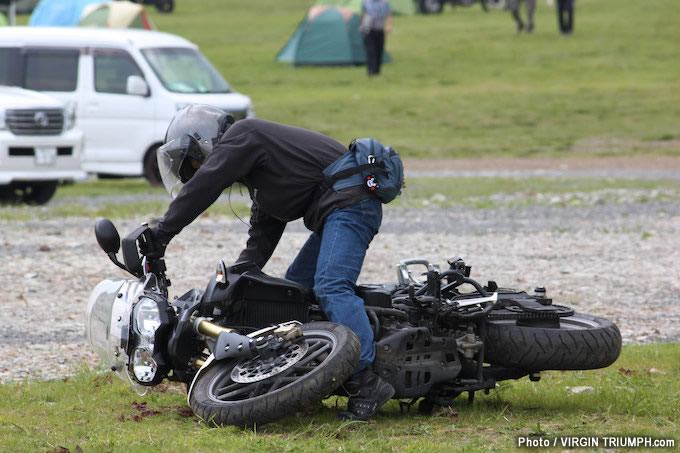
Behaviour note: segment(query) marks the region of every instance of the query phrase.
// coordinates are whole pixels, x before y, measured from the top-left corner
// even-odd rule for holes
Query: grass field
[[[373,136],[392,145],[405,157],[552,156],[631,154],[680,154],[680,32],[677,0],[579,0],[576,5],[574,35],[563,37],[557,32],[556,13],[544,0],[537,1],[535,34],[516,36],[513,20],[505,10],[494,10],[484,14],[477,5],[467,8],[447,6],[442,15],[396,16],[393,33],[388,37],[387,48],[395,63],[385,65],[381,77],[368,79],[364,67],[297,67],[273,61],[275,56],[295,30],[315,0],[178,0],[173,14],[160,14],[152,7],[146,7],[158,29],[189,38],[198,45],[236,90],[252,96],[259,117],[319,130],[345,143],[358,136]],[[27,23],[28,16],[21,16],[18,22]]]
[[[537,1],[535,34],[517,36],[510,15],[501,9],[484,14],[477,5],[467,8],[447,7],[442,15],[395,17],[394,32],[388,37],[387,48],[394,60],[378,78],[367,78],[364,67],[294,67],[273,61],[275,56],[295,30],[314,0],[259,0],[255,2],[212,0],[179,0],[175,13],[165,16],[148,9],[159,29],[182,35],[197,43],[235,89],[251,96],[260,117],[318,130],[345,142],[356,136],[374,136],[391,144],[406,157],[469,157],[495,155],[527,156],[656,153],[680,154],[680,32],[677,0],[578,0],[576,7],[574,35],[562,37],[557,31],[555,10],[543,0]]]
[[[472,405],[464,396],[459,397],[455,406],[424,415],[418,414],[416,405],[408,414],[402,414],[397,401],[389,402],[374,420],[367,423],[334,421],[335,404],[344,409],[345,399],[334,397],[304,414],[294,414],[276,423],[245,430],[232,427],[218,429],[207,426],[188,411],[183,387],[163,385],[141,398],[122,381],[110,374],[81,373],[65,381],[27,382],[16,385],[0,385],[0,451],[101,452],[273,451],[278,452],[442,452],[511,451],[517,449],[519,437],[552,441],[558,436],[643,436],[680,442],[680,360],[676,345],[626,346],[620,359],[608,369],[579,372],[546,372],[539,383],[527,380],[504,381],[488,395],[479,394]],[[577,387],[588,387],[583,393],[574,392]],[[548,450],[565,451],[561,447]]]
[[[177,0],[176,11],[165,16],[147,7],[158,29],[183,36],[197,43],[235,89],[252,97],[259,117],[322,131],[345,143],[358,136],[374,136],[410,158],[503,157],[585,157],[662,154],[680,156],[680,36],[678,0],[577,0],[575,35],[565,37],[558,34],[554,9],[538,0],[535,34],[517,36],[508,12],[447,7],[443,15],[397,17],[386,47],[395,62],[384,67],[381,77],[368,79],[364,67],[296,68],[273,61],[276,54],[292,34],[314,0]],[[430,416],[401,415],[397,401],[389,403],[374,422],[344,423],[333,421],[335,399],[327,400],[323,407],[253,430],[209,428],[186,411],[185,395],[179,387],[165,386],[141,398],[114,377],[84,371],[68,380],[0,385],[0,452],[31,451],[297,451],[413,451],[515,451],[518,435],[549,439],[557,435],[639,435],[680,440],[680,358],[677,343],[625,347],[618,362],[604,370],[581,372],[548,372],[538,384],[525,380],[504,382],[489,395],[479,395],[472,406],[464,402]],[[449,203],[489,206],[495,193],[596,191],[610,188],[655,189],[658,182],[517,180],[478,178],[463,186],[424,179],[409,181],[409,191],[393,206],[421,204],[440,192]],[[168,203],[163,201],[128,203],[129,211],[105,201],[89,206],[68,199],[85,195],[104,199],[109,193],[155,195],[163,191],[139,180],[99,181],[60,187],[54,202],[45,207],[0,207],[0,222],[48,217],[161,215]],[[593,389],[577,395],[570,390],[582,385]],[[244,204],[234,205],[239,216],[248,214]],[[220,205],[214,213],[227,215],[231,208]],[[677,195],[677,183],[661,184]]]
[[[408,178],[402,194],[384,209],[404,207],[417,208],[435,206],[448,208],[464,206],[482,209],[498,207],[502,205],[524,206],[537,203],[552,202],[553,195],[560,197],[558,202],[572,206],[582,205],[589,194],[602,198],[612,191],[631,191],[637,194],[635,202],[669,201],[678,197],[680,193],[680,181],[607,179],[603,180],[584,178],[553,178],[535,177],[527,179],[492,177],[432,178]],[[152,186],[143,178],[94,180],[61,186],[55,197],[55,201],[43,206],[33,207],[6,205],[0,207],[0,220],[17,222],[41,219],[74,217],[143,218],[161,217],[167,209],[170,199],[162,187]],[[250,205],[238,194],[242,191],[235,187],[231,194],[211,206],[203,215],[216,215],[246,217],[250,215]]]

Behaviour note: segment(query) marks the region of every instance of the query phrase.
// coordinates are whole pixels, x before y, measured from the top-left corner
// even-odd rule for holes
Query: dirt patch
[[[441,159],[427,160],[405,159],[404,164],[408,170],[432,172],[436,171],[459,170],[471,171],[476,170],[582,170],[605,169],[668,170],[680,170],[680,156],[613,156],[611,157],[587,158],[578,157],[566,158],[493,158],[471,159]]]

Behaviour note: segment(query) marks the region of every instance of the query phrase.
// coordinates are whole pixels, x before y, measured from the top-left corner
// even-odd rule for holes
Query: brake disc
[[[231,378],[234,382],[241,383],[249,383],[258,382],[280,373],[296,364],[304,357],[308,350],[309,346],[306,341],[302,340],[291,344],[284,349],[278,354],[268,358],[264,359],[260,356],[242,361],[234,367],[231,373]]]

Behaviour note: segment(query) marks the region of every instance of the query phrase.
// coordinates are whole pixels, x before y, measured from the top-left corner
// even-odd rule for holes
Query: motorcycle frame
[[[403,260],[398,267],[399,285],[365,285],[357,288],[357,293],[365,302],[365,308],[376,339],[376,359],[372,368],[395,387],[395,398],[421,398],[440,404],[449,403],[463,392],[468,392],[471,400],[476,391],[493,389],[497,381],[521,378],[529,374],[532,380],[541,379],[538,374],[519,369],[484,363],[484,345],[486,337],[486,316],[496,303],[496,298],[486,292],[498,289],[492,281],[485,288],[470,278],[470,267],[457,257],[449,260],[450,269],[441,273],[438,267],[419,259]],[[170,280],[166,278],[164,259],[150,260],[138,254],[139,248],[150,241],[150,228],[144,223],[122,240],[124,266],[115,259],[115,251],[102,245],[113,262],[143,281],[149,273],[156,275],[156,287],[145,289],[143,296],[154,299],[164,314],[162,326],[156,331],[154,357],[162,373],[150,385],[154,385],[164,378],[190,383],[194,381],[200,368],[204,369],[218,359],[211,354],[222,335],[243,330],[252,332],[260,328],[297,319],[301,322],[327,319],[309,290],[296,283],[266,275],[253,263],[239,263],[227,268],[222,261],[204,291],[193,289],[171,302],[167,301]],[[446,299],[446,291],[465,283],[474,287],[478,295],[453,302]],[[438,309],[446,305],[474,309],[467,314],[459,313],[453,322],[443,323],[437,321]],[[419,282],[407,268],[414,264],[424,264],[428,270],[426,282]],[[397,294],[407,294],[399,300],[407,304],[395,304]],[[257,316],[261,311],[269,314],[263,317]],[[223,326],[235,326],[235,330]]]

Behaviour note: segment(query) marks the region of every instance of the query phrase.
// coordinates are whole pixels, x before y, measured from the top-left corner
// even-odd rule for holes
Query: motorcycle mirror
[[[113,223],[108,218],[99,218],[95,224],[95,235],[98,243],[102,250],[108,254],[116,254],[120,248],[120,237]]]

